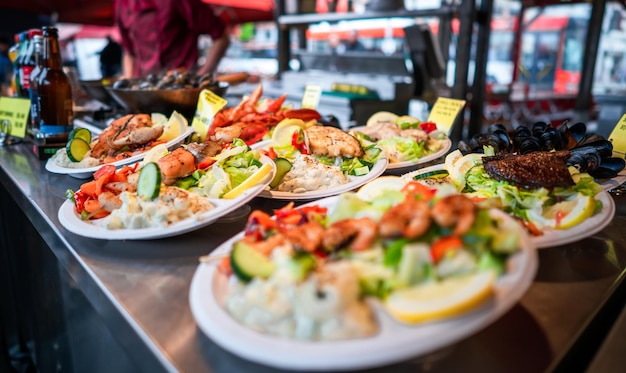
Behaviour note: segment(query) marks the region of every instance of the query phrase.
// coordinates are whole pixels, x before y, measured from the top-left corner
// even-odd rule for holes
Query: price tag
[[[307,85],[303,96],[302,103],[302,108],[312,109],[316,110],[321,97],[322,91],[321,86],[315,85]]]
[[[609,137],[609,141],[611,141],[613,145],[613,156],[617,157],[626,158],[626,114],[624,114],[618,122],[614,129]]]
[[[24,138],[26,133],[26,128],[30,107],[30,100],[24,98],[0,97],[0,121],[8,120],[8,126],[7,130],[9,135],[18,138]]]
[[[195,130],[199,137],[199,142],[204,142],[208,134],[208,132],[218,111],[222,109],[227,103],[228,101],[209,90],[204,89],[200,93],[195,114],[192,122],[192,126]]]
[[[465,105],[465,100],[452,99],[448,98],[442,98],[438,98],[433,107],[427,120],[429,122],[434,122],[439,130],[448,134],[448,136],[457,117]]]

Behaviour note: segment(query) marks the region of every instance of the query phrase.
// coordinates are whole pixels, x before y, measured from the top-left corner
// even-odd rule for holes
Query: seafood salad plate
[[[94,175],[94,180],[84,183],[78,191],[67,190],[67,199],[60,208],[58,214],[59,220],[66,229],[76,234],[87,237],[112,240],[127,239],[153,239],[177,235],[203,227],[232,212],[247,203],[265,188],[275,176],[275,166],[272,160],[250,150],[245,144],[236,146],[237,140],[232,147],[212,158],[213,164],[205,169],[194,166],[194,157],[188,149],[179,148],[155,160],[153,153],[149,162],[138,163],[117,169],[111,165],[102,166]],[[189,162],[192,167],[188,170],[181,169]]]
[[[314,121],[305,122],[299,119],[284,119],[273,130],[271,139],[251,146],[274,160],[277,168],[277,176],[259,196],[266,198],[288,200],[310,200],[334,195],[355,189],[385,172],[388,162],[382,151],[374,146],[363,147],[356,138],[343,130],[334,127],[319,125]]]
[[[433,161],[447,154],[451,148],[452,142],[445,133],[438,131],[435,122],[423,122],[411,116],[399,116],[390,112],[382,111],[374,114],[369,118],[366,125],[354,127],[349,130],[364,145],[374,144],[383,150],[389,160],[387,168],[388,173],[396,174],[409,171],[419,165]]]
[[[290,205],[276,211],[274,218],[260,211],[252,211],[245,230],[220,246],[201,262],[192,279],[190,290],[190,306],[199,328],[220,346],[246,359],[282,369],[337,370],[363,369],[389,364],[432,352],[469,336],[490,324],[510,309],[522,296],[534,278],[537,267],[537,253],[524,230],[507,215],[498,210],[474,209],[474,204],[462,195],[433,196],[434,203],[413,196],[401,202],[396,189],[388,195],[377,194],[378,202],[369,200],[357,191],[329,197],[295,208]],[[458,197],[469,207],[458,222],[423,220],[435,209],[440,209],[438,216],[452,216],[450,208],[458,203]],[[471,236],[489,238],[490,246],[469,244]],[[404,203],[415,204],[422,214],[408,216]],[[514,238],[501,240],[501,234]],[[399,215],[408,220],[395,219]]]
[[[587,195],[564,192],[565,200],[560,203],[555,203],[547,190],[543,189],[533,195],[532,189],[523,193],[523,189],[498,186],[495,182],[489,186],[493,193],[486,190],[479,191],[477,185],[483,183],[487,177],[481,180],[479,170],[482,166],[473,171],[478,172],[478,176],[474,175],[475,190],[471,192],[465,189],[468,194],[475,197],[483,203],[488,203],[490,197],[499,200],[496,204],[513,214],[527,217],[518,219],[527,226],[532,234],[530,239],[537,248],[546,248],[574,242],[593,235],[606,227],[611,221],[615,213],[615,204],[613,198],[604,190],[597,185],[591,188]],[[450,186],[454,184],[445,164],[439,164],[414,171],[400,176],[407,181],[417,180],[435,188],[439,187],[443,184]],[[469,156],[464,159],[473,164],[471,168],[480,163],[481,155],[475,156]],[[527,207],[516,204],[524,199],[528,200]],[[563,213],[553,212],[559,206],[563,208]],[[467,168],[461,165],[457,165],[456,170]],[[516,190],[522,190],[522,194],[516,196]],[[559,225],[555,216],[561,216]],[[449,168],[454,175],[456,168]],[[585,180],[590,186],[592,180]]]
[[[135,115],[127,115],[112,122],[110,126],[100,133],[97,139],[92,141],[90,132],[86,129],[75,129],[70,136],[67,146],[59,151],[47,161],[45,167],[51,173],[66,174],[79,179],[88,179],[103,165],[108,164],[116,166],[131,164],[142,160],[148,150],[159,144],[163,144],[169,149],[176,147],[185,141],[194,131],[193,127],[188,127],[185,119],[168,122],[168,125],[156,126],[149,114],[139,114]],[[68,149],[72,150],[68,154]],[[180,115],[172,114],[177,117]]]

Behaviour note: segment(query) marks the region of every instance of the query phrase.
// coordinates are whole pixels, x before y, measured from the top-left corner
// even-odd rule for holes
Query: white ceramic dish
[[[605,190],[596,195],[596,199],[602,202],[603,207],[601,211],[577,225],[569,229],[561,230],[546,230],[542,236],[538,236],[530,237],[534,245],[538,248],[545,248],[562,245],[577,241],[590,236],[600,231],[610,223],[615,213],[615,204],[613,199]],[[418,170],[402,175],[402,177],[408,180],[412,179],[415,175],[431,171],[444,169],[444,165],[440,164]]]
[[[67,199],[59,209],[58,218],[62,226],[69,231],[78,235],[91,238],[111,240],[142,240],[155,239],[183,234],[211,224],[220,218],[234,211],[247,203],[261,192],[273,179],[276,169],[273,161],[267,157],[262,156],[261,161],[273,165],[273,170],[265,179],[236,198],[230,200],[211,198],[207,199],[212,203],[214,208],[200,215],[180,221],[166,227],[161,227],[134,229],[107,229],[96,221],[86,221],[81,219],[74,209],[74,203]]]
[[[53,158],[50,158],[46,163],[45,167],[49,172],[68,175],[80,179],[86,179],[92,177],[94,172],[98,170],[102,165],[86,168],[69,168],[60,166],[56,164]],[[181,143],[194,132],[194,128],[190,127],[183,133],[174,139],[166,143],[167,149],[172,149]],[[116,167],[137,162],[142,160],[146,152],[144,152],[128,158],[114,162],[107,163]]]
[[[396,174],[402,172],[406,172],[412,169],[421,164],[427,163],[437,159],[447,154],[451,148],[452,144],[451,139],[447,138],[442,141],[442,148],[435,152],[419,159],[420,160],[415,161],[393,162],[389,162],[386,170]],[[357,131],[364,126],[354,127],[349,129],[349,131],[353,130]]]
[[[441,321],[410,325],[397,322],[384,312],[376,299],[370,302],[379,323],[379,332],[372,337],[339,341],[299,341],[262,334],[240,324],[223,309],[221,301],[225,295],[226,276],[218,272],[215,264],[201,263],[195,272],[190,289],[190,307],[199,327],[207,336],[224,348],[244,358],[260,363],[284,369],[337,371],[367,368],[389,364],[432,352],[469,336],[485,327],[500,317],[518,302],[532,282],[537,268],[537,252],[528,240],[520,252],[510,258],[507,264],[507,273],[497,281],[494,298],[476,310]],[[229,253],[234,242],[242,237],[240,233],[213,251],[211,256],[222,256]],[[334,206],[337,196],[310,203],[328,207]]]
[[[325,189],[301,193],[297,193],[274,191],[267,189],[259,193],[259,197],[282,200],[312,200],[335,195],[356,189],[366,183],[376,178],[385,172],[388,162],[386,158],[380,158],[368,174],[361,176],[349,176],[349,182],[332,188]]]

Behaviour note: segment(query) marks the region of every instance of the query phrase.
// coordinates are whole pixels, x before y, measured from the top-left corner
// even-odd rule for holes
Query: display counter
[[[57,217],[66,189],[78,189],[82,181],[68,176],[49,173],[44,168],[45,162],[37,160],[26,143],[0,148],[1,237],[0,276],[3,347],[10,351],[11,362],[30,354],[41,371],[194,372],[272,372],[272,368],[245,361],[220,348],[199,330],[190,309],[188,296],[191,281],[200,256],[207,254],[242,229],[249,210],[243,209],[199,230],[167,239],[136,241],[112,241],[82,238],[63,229]],[[574,244],[539,250],[539,267],[535,280],[518,304],[488,327],[454,344],[430,354],[389,366],[379,367],[369,371],[392,372],[420,371],[439,372],[497,372],[580,371],[589,364],[617,319],[626,299],[624,277],[626,266],[626,195],[612,194],[617,206],[615,219],[601,232]],[[273,210],[285,203],[257,198],[248,204],[253,209]]]

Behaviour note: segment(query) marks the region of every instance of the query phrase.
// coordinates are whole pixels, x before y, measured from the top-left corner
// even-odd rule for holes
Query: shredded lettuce
[[[425,155],[425,142],[416,142],[413,138],[407,137],[392,137],[378,141],[377,146],[384,150],[389,157],[391,161],[399,162],[410,161],[416,161]]]

